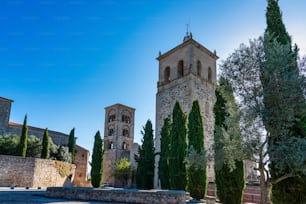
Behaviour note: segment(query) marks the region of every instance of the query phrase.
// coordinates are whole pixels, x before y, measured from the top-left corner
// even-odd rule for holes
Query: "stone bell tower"
[[[180,102],[185,113],[189,114],[194,100],[198,100],[201,108],[204,126],[205,147],[206,151],[212,148],[213,140],[213,132],[214,124],[213,107],[216,100],[215,96],[216,80],[216,61],[218,58],[215,52],[212,52],[193,39],[191,33],[187,33],[182,43],[174,48],[165,53],[159,55],[157,59],[159,62],[159,74],[157,86],[156,103],[156,115],[155,144],[156,152],[160,152],[160,134],[165,118],[172,115],[173,108],[176,101]],[[155,168],[154,187],[159,189],[158,168],[159,155],[156,156],[155,163]],[[208,179],[212,182],[214,179],[214,169],[212,163],[208,163]]]
[[[135,109],[121,104],[115,104],[105,108],[105,115],[104,138],[104,147],[103,170],[103,183],[107,183],[115,186],[119,184],[117,184],[113,175],[116,161],[124,157],[131,161],[131,151],[134,139],[134,117]]]

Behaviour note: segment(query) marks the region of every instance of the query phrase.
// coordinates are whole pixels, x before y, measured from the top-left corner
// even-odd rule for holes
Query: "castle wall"
[[[52,138],[53,143],[57,144],[58,145],[67,145],[68,143],[69,136],[66,134],[54,131],[48,130],[48,134],[50,138]],[[22,125],[21,124],[13,123],[9,123],[9,125],[6,132],[5,131],[5,135],[21,135],[22,127]],[[41,139],[43,138],[44,130],[44,129],[28,126],[28,136],[33,135]]]
[[[61,172],[66,171],[74,175],[75,165],[67,163],[57,161],[26,157],[25,158],[21,157],[14,156],[0,155],[0,186],[7,186],[16,185],[22,187],[39,188],[37,187],[46,188],[52,186],[62,186],[71,185],[70,179],[67,178],[67,176],[61,176]]]

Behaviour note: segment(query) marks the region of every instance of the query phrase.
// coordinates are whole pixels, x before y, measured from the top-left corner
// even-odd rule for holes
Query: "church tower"
[[[130,157],[134,139],[134,117],[135,109],[121,104],[115,104],[105,108],[105,115],[104,138],[104,147],[103,170],[103,183],[107,183],[113,185],[113,186],[120,185],[115,179],[113,175],[116,161],[124,157],[125,157],[132,162]]]
[[[156,58],[159,62],[159,74],[157,86],[156,103],[156,115],[155,144],[156,152],[160,152],[160,135],[163,124],[166,117],[172,117],[172,113],[175,102],[179,101],[184,111],[187,115],[189,114],[194,100],[198,100],[201,108],[204,126],[205,147],[206,151],[212,148],[213,140],[213,132],[214,124],[213,107],[216,100],[215,96],[216,80],[216,61],[218,58],[215,52],[212,52],[199,43],[194,40],[191,33],[187,33],[183,41],[183,43],[163,54],[161,54]],[[158,177],[158,166],[159,156],[157,155],[155,162],[155,173],[154,182],[155,188],[160,188]],[[214,179],[214,169],[212,163],[208,163],[208,179],[212,182]]]

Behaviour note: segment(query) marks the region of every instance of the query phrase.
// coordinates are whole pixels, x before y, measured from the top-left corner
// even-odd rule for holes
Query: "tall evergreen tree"
[[[170,135],[171,140],[170,144],[169,161],[169,172],[170,184],[170,188],[176,190],[185,190],[187,182],[186,173],[186,167],[184,161],[187,154],[187,145],[186,141],[187,137],[186,116],[183,111],[179,102],[177,100],[173,110],[172,119],[172,123]]]
[[[155,148],[154,150],[153,131],[152,124],[150,120],[148,120],[143,128],[143,131],[141,132],[143,136],[141,148],[140,146],[139,151],[139,157],[137,160],[138,164],[136,176],[136,180],[137,188],[142,189],[153,189],[154,185],[154,154]]]
[[[102,181],[103,167],[103,148],[102,139],[99,131],[98,130],[95,136],[92,158],[91,175],[91,180],[92,186],[96,188],[101,186]]]
[[[306,127],[305,100],[302,89],[302,84],[297,63],[297,54],[298,50],[296,46],[292,50],[290,37],[282,21],[281,12],[277,0],[268,0],[268,5],[266,14],[267,26],[264,38],[264,44],[265,60],[261,67],[261,81],[263,88],[263,101],[265,108],[264,116],[263,118],[266,129],[269,134],[268,146],[268,150],[271,160],[270,169],[272,184],[271,199],[273,203],[306,203],[306,174],[299,177],[292,175],[291,167],[293,164],[288,161],[284,161],[286,153],[283,151],[285,147],[295,146],[291,143],[294,141],[299,141],[298,143],[305,143],[306,137]],[[298,151],[295,155],[291,155],[291,157],[297,156]]]
[[[228,80],[221,77],[219,81],[219,85],[216,90],[216,96],[217,100],[214,107],[215,121],[214,139],[215,161],[215,180],[217,188],[217,195],[221,202],[225,204],[237,204],[242,202],[243,189],[245,184],[244,179],[244,162],[235,153],[236,151],[239,156],[242,151],[242,137],[240,133],[238,108],[235,101],[232,88]],[[234,153],[231,151],[235,149]],[[228,159],[232,157],[233,159]]]
[[[162,190],[163,189],[168,189],[170,188],[169,175],[169,155],[170,141],[171,123],[170,118],[167,117],[164,121],[164,124],[161,131],[161,145],[160,143],[161,148],[158,170],[159,177]]]
[[[72,163],[74,163],[75,159],[75,142],[76,144],[75,139],[75,128],[74,128],[70,131],[68,144],[69,152],[71,153]]]
[[[49,145],[50,147],[49,143],[48,128],[46,128],[44,132],[42,144],[41,158],[45,159],[49,159],[50,152],[49,151]]]
[[[205,149],[204,148],[204,131],[202,117],[200,108],[198,100],[197,100],[193,102],[192,108],[188,118],[188,135],[189,141],[188,146],[189,144],[189,151],[191,147],[193,147],[197,155],[198,154],[204,153]],[[206,161],[205,164],[202,168],[197,168],[197,166],[193,165],[188,166],[188,190],[190,193],[191,197],[192,197],[199,200],[200,199],[204,198],[206,192],[207,182]]]
[[[27,145],[28,132],[27,119],[27,115],[25,115],[25,116],[22,128],[21,136],[17,151],[17,155],[19,156],[26,157]]]

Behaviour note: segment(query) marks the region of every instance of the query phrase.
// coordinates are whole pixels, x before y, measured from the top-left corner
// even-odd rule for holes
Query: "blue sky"
[[[265,21],[266,0],[122,0],[0,0],[0,7],[0,96],[14,100],[11,115],[11,121],[22,123],[25,114],[28,114],[28,125],[69,133],[74,126],[76,130],[77,143],[91,150],[94,136],[97,130],[101,131],[103,137],[104,121],[104,107],[117,103],[121,103],[136,108],[135,129],[135,141],[139,143],[142,137],[140,131],[148,118],[155,124],[155,99],[158,70],[158,63],[155,59],[160,51],[165,52],[181,43],[186,31],[186,24],[189,23],[193,38],[212,51],[216,50],[220,58],[219,64],[242,43],[247,43],[249,39],[255,38],[262,34],[266,26]],[[280,0],[279,4],[283,13],[283,20],[289,33],[300,48],[301,54],[306,55],[306,0]]]

